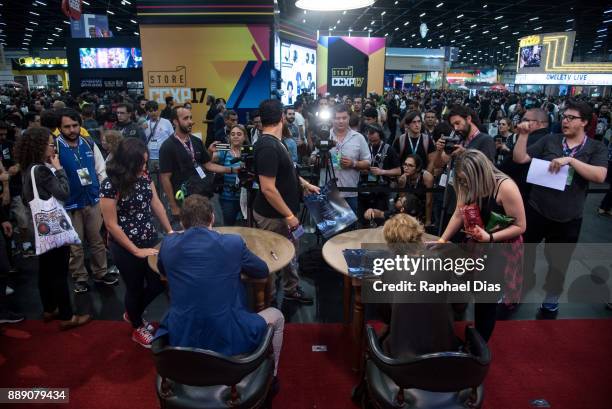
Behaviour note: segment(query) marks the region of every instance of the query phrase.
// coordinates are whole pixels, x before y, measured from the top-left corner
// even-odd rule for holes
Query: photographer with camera
[[[229,136],[230,142],[228,147],[218,148],[222,146],[215,142],[209,146],[209,152],[212,153],[212,161],[222,166],[233,168],[238,168],[234,171],[237,173],[241,165],[240,163],[242,156],[242,148],[245,141],[247,133],[246,128],[242,125],[238,124],[233,126],[230,130]],[[225,226],[231,226],[235,225],[238,215],[241,214],[240,199],[240,186],[235,173],[221,175],[223,185],[219,199],[223,215],[223,222]]]
[[[361,170],[369,170],[370,166],[371,156],[369,148],[365,138],[359,133],[349,128],[349,111],[345,105],[339,105],[334,108],[333,126],[326,139],[324,134],[320,139],[329,141],[334,146],[330,148],[328,154],[320,157],[321,142],[310,158],[319,161],[320,169],[320,178],[319,185],[322,186],[335,176],[338,187],[357,188]],[[340,192],[353,211],[358,215],[358,205],[357,192]],[[334,176],[330,176],[329,168],[333,169]]]
[[[399,157],[393,148],[388,144],[383,141],[384,132],[381,126],[377,124],[371,124],[366,127],[369,142],[368,146],[370,151],[371,157],[370,167],[368,171],[362,171],[360,186],[389,186],[390,178],[398,177],[401,173]],[[384,211],[388,210],[389,204],[389,193],[383,192],[363,192],[359,194],[359,204],[360,208],[359,215],[362,223],[365,221],[363,217],[364,211],[371,208]]]
[[[283,124],[283,109],[280,100],[265,100],[258,106],[263,128],[262,135],[254,146],[254,153],[255,171],[260,187],[255,199],[253,207],[253,216],[259,228],[278,233],[292,240],[298,255],[298,245],[299,239],[303,233],[303,229],[296,216],[300,206],[300,184],[305,193],[320,193],[319,188],[312,185],[297,175],[297,171],[286,147],[282,142]],[[294,262],[283,269],[284,299],[311,305],[313,299],[306,296],[298,285],[299,281],[298,269]],[[271,299],[275,299],[276,290],[275,285],[270,285]],[[270,282],[275,283],[273,277]]]

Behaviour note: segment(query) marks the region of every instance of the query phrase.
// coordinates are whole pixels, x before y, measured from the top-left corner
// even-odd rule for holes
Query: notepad
[[[549,171],[550,161],[533,158],[531,162],[527,177],[527,182],[533,184],[550,188],[557,190],[564,191],[566,186],[569,170],[569,165],[562,166],[558,173],[554,174]]]

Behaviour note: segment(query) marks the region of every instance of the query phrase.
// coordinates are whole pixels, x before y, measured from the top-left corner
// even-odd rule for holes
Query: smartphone
[[[226,143],[219,143],[215,145],[217,151],[229,151],[230,149],[230,144]]]
[[[502,143],[502,138],[498,137],[496,137],[495,140],[496,143]]]

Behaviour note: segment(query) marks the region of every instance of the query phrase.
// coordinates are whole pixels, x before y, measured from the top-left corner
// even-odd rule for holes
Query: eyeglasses
[[[582,118],[578,116],[568,115],[563,114],[561,117],[563,121],[564,120],[573,121],[577,119],[582,119]]]

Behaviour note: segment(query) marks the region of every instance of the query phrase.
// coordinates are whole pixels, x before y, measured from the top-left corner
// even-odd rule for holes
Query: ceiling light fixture
[[[502,30],[503,30],[509,27],[507,26],[509,25],[505,25],[499,28]]]
[[[441,22],[437,24],[437,27],[439,27],[443,25],[443,22]]]
[[[370,6],[375,3],[375,0],[336,0],[332,1],[326,0],[299,0],[295,2],[295,6],[304,10],[321,11],[337,11],[357,9]]]
[[[572,22],[575,20],[573,19],[569,19],[565,21],[567,22],[570,23],[568,22]]]
[[[407,26],[409,23],[407,20],[404,24],[404,26]]]
[[[109,10],[107,10],[107,13],[112,15],[116,14],[115,13]]]
[[[439,8],[443,6],[444,4],[444,2],[442,2],[438,4],[437,3],[436,8]]]
[[[420,14],[419,17],[422,17],[426,15],[426,13],[424,12]]]
[[[502,16],[498,16],[494,18],[494,20],[498,20],[504,17]]]
[[[538,30],[542,29],[542,26],[540,26],[535,28],[534,27],[534,31],[538,31]]]
[[[457,18],[461,18],[465,15],[463,14],[461,14],[457,16]]]
[[[486,34],[489,33],[489,30],[486,30],[482,32],[482,34]]]
[[[534,21],[539,19],[539,17],[532,17],[534,18],[530,18],[529,21]]]
[[[381,16],[384,16],[386,13],[386,11],[382,11],[381,14]]]

